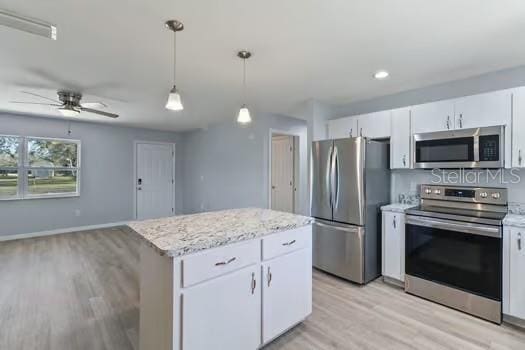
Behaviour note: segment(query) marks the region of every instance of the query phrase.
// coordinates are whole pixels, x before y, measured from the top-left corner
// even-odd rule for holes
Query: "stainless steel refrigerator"
[[[381,221],[380,206],[389,202],[390,193],[389,146],[386,142],[372,141],[362,137],[312,142],[312,181],[311,214],[315,219],[313,231],[314,236],[313,247],[313,266],[319,269],[357,283],[364,284],[381,275]]]

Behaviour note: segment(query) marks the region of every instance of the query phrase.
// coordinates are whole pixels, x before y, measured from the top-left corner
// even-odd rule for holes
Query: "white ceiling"
[[[118,120],[110,120],[86,114],[80,118],[164,130],[185,130],[228,119],[234,119],[240,104],[242,69],[241,61],[234,54],[243,47],[255,53],[248,63],[249,106],[257,112],[289,113],[294,106],[310,98],[333,104],[341,104],[370,98],[519,65],[525,64],[525,46],[522,41],[525,24],[525,0],[448,0],[432,1],[410,0],[169,0],[105,0],[73,1],[69,0],[25,1],[0,0],[0,8],[51,22],[58,26],[58,42],[0,27],[0,110],[58,116],[57,112],[46,107],[13,105],[10,100],[36,100],[19,93],[24,89],[54,98],[57,88],[75,89],[85,94],[84,100],[100,100],[111,106],[106,110],[122,114]],[[182,20],[186,28],[178,37],[178,86],[181,90],[185,107],[184,112],[170,112],[163,108],[167,94],[172,84],[172,35],[163,26],[164,21],[173,18]],[[392,77],[385,81],[375,81],[371,76],[380,67],[389,70]]]

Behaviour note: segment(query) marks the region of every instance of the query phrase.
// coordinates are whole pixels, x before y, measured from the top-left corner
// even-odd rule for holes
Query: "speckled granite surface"
[[[504,218],[503,223],[505,225],[512,226],[525,227],[525,215],[513,214],[509,214]]]
[[[382,212],[383,211],[398,212],[402,213],[406,211],[406,210],[415,206],[414,204],[394,203],[392,204],[386,205],[381,207]]]
[[[525,215],[525,204],[523,203],[513,202],[509,202],[508,207],[509,214]]]
[[[274,233],[304,226],[309,224],[314,220],[307,217],[265,209],[251,208],[245,208],[178,216],[151,220],[131,222],[127,225],[153,247],[157,249],[160,254],[176,257],[208,249],[255,238]]]

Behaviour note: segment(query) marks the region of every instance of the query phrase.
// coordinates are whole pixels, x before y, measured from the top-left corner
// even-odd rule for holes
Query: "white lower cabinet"
[[[259,281],[259,266],[254,265],[241,270],[190,288],[185,289],[182,295],[182,349],[202,350],[217,349],[256,349],[260,344],[260,289],[258,285]]]
[[[240,350],[256,350],[302,321],[312,312],[312,229],[310,225],[295,229],[174,258],[162,255],[145,243],[141,246],[140,253],[141,280],[140,285],[140,350],[202,350],[217,349]]]
[[[503,312],[510,316],[525,320],[525,231],[525,227],[505,227],[504,234],[504,258],[503,267],[504,275]]]
[[[383,276],[403,282],[405,278],[405,262],[404,258],[405,252],[405,214],[396,212],[383,211],[382,218],[383,218],[382,233],[382,274]]]
[[[285,255],[263,263],[262,267],[263,279],[263,293],[262,298],[263,302],[262,311],[262,339],[263,343],[267,343],[307,317],[312,311],[312,268],[304,263],[312,258],[310,249],[303,249],[298,251]]]

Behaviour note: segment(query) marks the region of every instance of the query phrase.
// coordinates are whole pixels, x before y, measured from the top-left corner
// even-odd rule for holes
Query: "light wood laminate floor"
[[[138,267],[138,240],[124,228],[109,229],[0,243],[0,349],[16,350],[137,349],[139,312]],[[525,332],[509,326],[498,326],[406,294],[402,290],[376,281],[363,288],[314,270],[313,315],[305,322],[287,333],[268,346],[265,350],[346,349],[481,349],[525,349]]]

